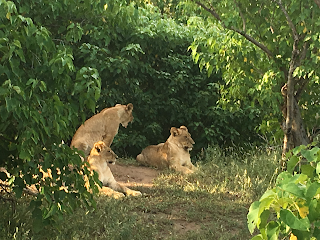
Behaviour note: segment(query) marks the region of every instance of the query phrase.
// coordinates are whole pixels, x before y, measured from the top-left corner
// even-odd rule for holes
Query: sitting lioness
[[[99,113],[93,116],[84,122],[78,129],[74,135],[70,145],[71,148],[74,147],[81,150],[85,153],[85,158],[87,158],[94,144],[99,141],[103,141],[109,148],[115,136],[118,132],[120,122],[125,129],[130,121],[131,123],[133,119],[132,112],[134,104],[130,103],[126,105],[117,104],[113,107],[104,109]]]
[[[165,143],[161,143],[157,145],[152,145],[145,148],[137,157],[137,161],[145,165],[157,167],[161,169],[165,168],[169,168],[186,174],[193,173],[197,169],[191,162],[189,151],[192,150],[193,144],[195,144],[188,130],[184,125],[179,128],[172,127],[170,131],[171,135],[170,136]]]
[[[88,158],[88,162],[90,165],[90,170],[93,170],[97,172],[99,176],[99,180],[101,181],[103,186],[110,188],[117,192],[112,192],[105,188],[100,189],[100,191],[104,192],[109,195],[113,195],[116,198],[121,197],[125,195],[137,196],[141,195],[141,191],[135,191],[123,186],[116,181],[108,165],[109,164],[114,164],[116,160],[117,156],[103,141],[98,141],[100,142],[95,143],[92,149]]]

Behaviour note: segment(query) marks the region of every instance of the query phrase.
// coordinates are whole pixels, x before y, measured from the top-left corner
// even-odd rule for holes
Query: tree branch
[[[278,0],[277,2],[280,8],[284,14],[290,27],[292,31],[294,40],[297,41],[299,40],[299,34],[298,34],[294,25],[291,19],[283,5],[282,6],[281,0]]]
[[[15,141],[12,139],[7,138],[1,134],[0,133],[0,138],[4,140],[4,141],[13,142]]]
[[[220,17],[213,8],[211,9],[207,7],[203,4],[199,2],[195,2],[195,3],[203,8],[217,19],[222,24],[224,28],[226,27],[224,23],[222,22]]]
[[[237,2],[234,0],[235,5],[238,7],[240,16],[242,20],[243,26],[243,30],[241,31],[246,32],[246,22],[243,14]]]
[[[266,53],[269,57],[273,58],[274,56],[274,54],[264,45],[255,39],[251,36],[240,30],[232,26],[231,27],[227,27],[221,19],[219,14],[216,12],[214,8],[209,8],[203,4],[197,1],[195,1],[196,4],[200,6],[212,15],[219,21],[223,28],[231,30],[241,35],[247,39],[249,41],[258,47]]]

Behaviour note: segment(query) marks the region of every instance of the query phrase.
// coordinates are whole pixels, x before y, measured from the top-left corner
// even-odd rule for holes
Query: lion
[[[114,164],[116,160],[117,156],[106,143],[102,141],[97,141],[94,145],[87,159],[90,166],[89,169],[98,173],[99,179],[104,187],[99,192],[103,192],[108,195],[112,195],[116,198],[123,197],[124,195],[137,196],[142,195],[140,191],[135,191],[128,188],[118,183],[115,179],[108,165],[109,164]],[[111,188],[111,190],[105,187]]]
[[[119,128],[119,124],[126,128],[129,122],[133,121],[132,111],[133,109],[133,105],[134,104],[130,103],[126,105],[117,104],[113,107],[104,109],[99,113],[86,120],[77,130],[72,139],[70,146],[71,148],[74,147],[78,149],[83,151],[85,155],[85,159],[89,156],[90,152],[95,142],[102,141],[105,143],[107,147],[110,147],[116,134],[118,133]]]
[[[197,168],[192,164],[189,153],[192,149],[195,143],[190,134],[186,126],[182,126],[179,128],[172,127],[170,131],[171,135],[170,136],[165,143],[161,143],[157,145],[151,145],[142,150],[141,154],[136,157],[136,160],[140,163],[144,165],[152,166],[156,167],[160,169],[168,168],[186,174],[193,173]]]

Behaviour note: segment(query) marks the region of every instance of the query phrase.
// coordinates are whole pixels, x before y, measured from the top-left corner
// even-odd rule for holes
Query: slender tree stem
[[[219,21],[223,28],[231,30],[235,32],[236,32],[244,37],[249,41],[258,47],[266,53],[269,57],[273,58],[274,56],[274,54],[264,45],[245,32],[238,29],[233,26],[229,27],[227,27],[221,19],[220,15],[217,13],[213,7],[209,8],[203,4],[197,1],[195,3],[200,6],[207,11],[212,15]]]

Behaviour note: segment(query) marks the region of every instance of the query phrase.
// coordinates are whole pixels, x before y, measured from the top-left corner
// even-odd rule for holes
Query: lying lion
[[[189,151],[192,150],[193,144],[195,144],[188,130],[184,125],[179,128],[172,127],[170,131],[171,135],[170,136],[165,143],[161,143],[157,145],[152,145],[145,148],[137,157],[137,161],[145,165],[157,167],[161,169],[168,168],[181,172],[185,174],[193,173],[197,169],[191,162]]]
[[[109,164],[114,164],[116,160],[117,156],[103,141],[98,141],[100,142],[95,143],[92,149],[88,158],[88,162],[90,166],[90,170],[93,170],[97,172],[99,176],[99,180],[102,182],[103,188],[99,190],[108,195],[112,195],[116,198],[121,197],[125,195],[137,196],[141,195],[141,192],[132,190],[120,184],[115,180],[113,175],[108,165]],[[111,188],[111,190],[105,187]]]
[[[107,147],[110,147],[113,140],[118,131],[120,122],[125,129],[130,121],[131,123],[133,119],[132,112],[133,108],[133,104],[129,103],[130,104],[124,105],[118,104],[110,108],[106,108],[99,113],[93,116],[84,122],[78,129],[72,139],[70,146],[71,148],[74,147],[81,150],[85,153],[85,158],[87,158],[94,144],[99,141],[103,141]]]

